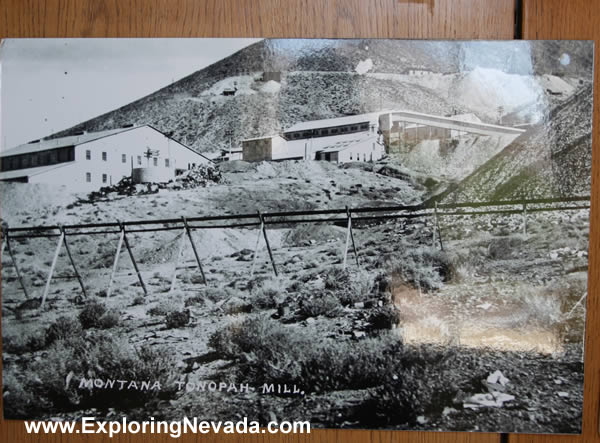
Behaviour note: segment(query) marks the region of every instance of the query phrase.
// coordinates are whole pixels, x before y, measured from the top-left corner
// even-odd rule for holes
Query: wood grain
[[[0,24],[0,36],[5,37],[244,37],[339,37],[422,38],[473,38],[512,39],[514,7],[511,0],[260,0],[3,0]]]
[[[600,67],[599,61],[600,35],[600,2],[593,0],[571,0],[567,2],[559,0],[525,0],[523,4],[523,39],[562,39],[595,40],[594,120],[593,135],[592,198],[589,267],[586,334],[586,352],[585,365],[583,434],[577,437],[511,436],[510,443],[571,442],[600,442],[599,427],[600,373],[600,161],[600,85],[599,81]]]
[[[510,0],[190,0],[0,0],[0,37],[339,37],[501,39],[513,38],[514,3]],[[600,288],[599,256],[600,250],[600,171],[598,147],[600,122],[597,105],[595,113],[592,226],[590,253],[590,288],[586,362],[586,385],[584,433],[582,437],[510,436],[510,442],[597,442],[600,366],[600,310],[598,292]],[[524,0],[524,38],[590,38],[599,44],[598,1],[584,0]],[[370,442],[374,443],[409,442],[436,443],[499,442],[499,434],[484,434],[322,430],[306,435],[268,436],[209,435],[205,436],[185,435],[181,441],[240,442]],[[73,435],[30,436],[26,434],[21,421],[0,421],[0,442],[32,441],[67,442],[109,441],[108,437]],[[149,440],[164,443],[174,441],[166,436],[121,435],[110,441],[140,443]]]

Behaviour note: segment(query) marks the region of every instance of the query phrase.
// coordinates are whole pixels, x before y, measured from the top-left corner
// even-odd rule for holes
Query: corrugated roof
[[[261,136],[259,137],[247,138],[240,140],[241,142],[248,141],[253,141],[265,139],[269,139],[278,137],[282,138],[280,134],[272,134],[270,135]]]
[[[348,116],[326,119],[316,120],[297,123],[294,125],[284,130],[285,133],[318,128],[325,128],[345,125],[362,123],[366,122],[373,123],[378,123],[379,115],[383,112],[373,112],[375,113],[370,113]]]
[[[29,177],[37,175],[42,174],[51,170],[59,168],[73,164],[75,162],[66,162],[52,165],[30,168],[8,171],[0,172],[0,180],[10,180],[21,177]]]
[[[16,155],[53,149],[62,147],[79,145],[105,137],[143,127],[149,125],[142,125],[115,129],[102,131],[85,133],[81,135],[75,135],[51,139],[43,139],[38,142],[22,144],[16,147],[1,151],[0,154],[1,157],[12,155]]]

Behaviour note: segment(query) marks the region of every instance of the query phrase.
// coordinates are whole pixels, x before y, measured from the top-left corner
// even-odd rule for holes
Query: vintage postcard
[[[591,173],[593,43],[584,41],[457,41],[254,39],[85,39],[8,40],[1,45],[0,215],[2,219],[2,378],[4,418],[45,420],[118,419],[200,420],[309,421],[314,428],[343,428],[546,433],[579,433],[581,429]]]

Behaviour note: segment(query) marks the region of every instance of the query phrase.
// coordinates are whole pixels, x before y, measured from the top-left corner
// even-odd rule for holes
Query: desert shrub
[[[351,272],[340,267],[329,268],[324,277],[323,277],[325,288],[330,290],[340,301],[343,306],[351,306],[358,302],[362,302],[369,298],[369,294],[373,291],[376,275],[371,272],[364,269],[359,271],[353,271]]]
[[[312,269],[320,267],[318,262],[314,260],[311,260],[304,263],[304,269]]]
[[[384,294],[392,291],[392,280],[390,276],[386,274],[380,274],[375,277],[374,286],[375,290],[380,294]]]
[[[154,347],[133,348],[125,341],[118,340],[106,333],[98,332],[92,339],[79,336],[55,342],[49,349],[48,355],[44,360],[33,363],[26,379],[27,390],[36,394],[39,398],[40,408],[54,410],[92,407],[102,409],[113,407],[125,408],[145,405],[149,401],[158,397],[172,398],[175,394],[173,383],[177,375],[174,371],[175,365],[171,351]],[[104,380],[127,380],[159,382],[162,390],[120,389],[117,383],[111,388],[80,388],[81,378]],[[67,385],[65,381],[65,374],[72,374],[72,381]]]
[[[2,386],[4,409],[5,418],[12,419],[27,418],[31,418],[31,412],[36,409],[38,402],[37,396],[25,388],[23,382],[14,375],[10,369],[5,367],[3,373]]]
[[[221,302],[227,298],[235,295],[235,291],[230,288],[224,287],[205,287],[201,292],[207,300],[214,302]]]
[[[421,246],[421,247],[407,247],[400,248],[401,254],[394,254],[386,255],[382,260],[385,262],[378,264],[390,269],[393,286],[398,279],[402,283],[408,283],[425,291],[435,290],[440,288],[442,284],[451,281],[455,275],[455,270],[453,265],[445,253],[432,247]]]
[[[132,306],[136,306],[145,304],[145,298],[142,296],[137,296],[133,299],[132,304]]]
[[[367,319],[371,329],[379,330],[386,329],[391,329],[395,327],[400,321],[399,313],[397,309],[392,305],[387,305],[382,307],[377,307],[370,310]]]
[[[103,329],[109,329],[114,327],[118,325],[120,321],[120,315],[119,311],[114,309],[110,309],[103,314],[99,319],[98,324],[98,328]]]
[[[544,287],[535,287],[525,284],[521,284],[516,289],[516,297],[519,302],[520,308],[516,314],[516,322],[522,326],[529,325],[546,329],[551,329],[559,325],[562,319],[562,306],[560,296],[549,289]]]
[[[119,323],[120,317],[119,312],[113,309],[107,309],[105,305],[94,300],[91,300],[85,304],[79,314],[79,321],[83,329],[95,328],[102,329],[106,329],[114,327]]]
[[[349,271],[340,267],[333,267],[329,268],[325,274],[324,279],[325,288],[332,290],[342,289],[350,284],[350,275]]]
[[[286,299],[288,282],[282,278],[273,278],[262,282],[253,292],[252,305],[260,309],[271,309],[276,307]]]
[[[401,341],[397,336],[383,334],[375,338],[368,338],[357,342],[321,337],[318,332],[303,331],[299,333],[294,326],[286,326],[267,318],[252,318],[238,324],[228,326],[212,335],[208,344],[225,358],[235,360],[238,364],[238,376],[261,383],[294,383],[308,391],[320,392],[329,390],[358,389],[378,386],[381,375],[401,356],[403,348]]]
[[[162,300],[156,305],[152,307],[147,310],[147,314],[151,316],[165,316],[171,313],[176,311],[178,308],[176,304],[169,300]]]
[[[242,313],[251,313],[253,308],[252,304],[238,297],[231,297],[221,306],[224,312],[231,315],[234,315]]]
[[[303,317],[316,317],[321,315],[332,318],[339,315],[342,307],[339,299],[330,293],[326,293],[322,294],[318,294],[302,301],[300,307],[300,315]]]
[[[504,260],[513,258],[519,255],[525,242],[524,236],[520,234],[516,234],[508,236],[492,238],[488,246],[488,257],[495,260]]]
[[[431,177],[427,177],[425,180],[422,184],[430,191],[434,189],[434,188],[440,183]],[[456,140],[452,140],[451,142],[457,142]]]
[[[185,326],[189,323],[190,319],[190,313],[189,309],[186,309],[182,311],[175,311],[168,313],[165,317],[165,321],[167,329],[180,328]]]
[[[205,303],[204,302],[204,297],[200,295],[196,295],[190,297],[185,300],[184,305],[186,307]]]
[[[94,328],[98,328],[100,323],[100,318],[106,311],[106,306],[102,303],[95,300],[89,300],[84,306],[81,310],[79,314],[79,319],[81,326],[85,329]]]
[[[45,339],[46,345],[50,345],[58,340],[64,340],[82,333],[82,326],[78,320],[74,318],[65,316],[61,316],[56,319],[47,329],[45,333]]]
[[[16,333],[3,335],[2,346],[4,352],[19,355],[29,352],[35,352],[44,348],[46,344],[45,334],[43,330],[33,329],[35,330],[25,330],[25,328],[15,331]]]
[[[303,282],[299,280],[295,280],[288,286],[287,291],[290,292],[299,292],[304,286]]]

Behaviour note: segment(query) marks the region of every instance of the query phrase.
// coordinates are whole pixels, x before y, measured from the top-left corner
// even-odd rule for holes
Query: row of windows
[[[309,131],[297,132],[287,134],[287,138],[297,139],[324,136],[360,131],[364,131],[369,129],[369,123],[363,123],[359,125],[348,125],[339,127],[331,128],[326,128],[310,130]]]
[[[61,148],[11,156],[2,157],[0,167],[1,171],[7,171],[23,169],[50,165],[67,162],[74,161],[74,147],[72,146]]]
[[[358,161],[362,160],[361,159],[360,153],[357,153],[356,156],[356,160]],[[363,153],[363,157],[362,161],[367,161],[367,158],[366,153]],[[353,159],[353,154],[351,151],[349,159],[352,161]],[[370,159],[372,162],[372,154],[370,154]]]
[[[90,183],[92,180],[92,173],[90,172],[86,172],[86,182]],[[108,175],[106,174],[102,174],[102,183],[106,184],[107,182],[108,184]]]
[[[57,148],[48,150],[10,156],[0,158],[0,172],[10,171],[31,168],[45,166],[75,161],[75,150],[73,145],[67,147]],[[140,155],[136,158],[138,167],[143,164],[143,157]],[[164,158],[164,166],[168,168],[171,167],[169,158]],[[121,154],[121,160],[123,164],[127,163],[127,154]],[[86,150],[86,159],[91,161],[91,150]],[[107,152],[102,152],[101,157],[103,161],[107,161]],[[153,166],[158,166],[159,159],[154,157],[152,162]]]
[[[92,156],[91,150],[86,150],[85,157],[86,155],[86,160],[91,160]],[[107,152],[102,151],[101,156],[103,161],[107,161]],[[126,161],[126,158],[124,154],[122,158],[123,163],[127,162]]]
[[[121,162],[123,163],[127,163],[127,155],[125,154],[121,154]],[[91,160],[91,150],[86,150],[86,160]],[[142,156],[138,155],[137,158],[137,165],[141,166],[142,164]],[[170,159],[166,158],[165,157],[164,162],[165,167],[170,167]],[[107,161],[107,152],[102,152],[102,159],[103,161]],[[153,160],[153,164],[154,166],[158,166],[158,158],[154,156]]]

